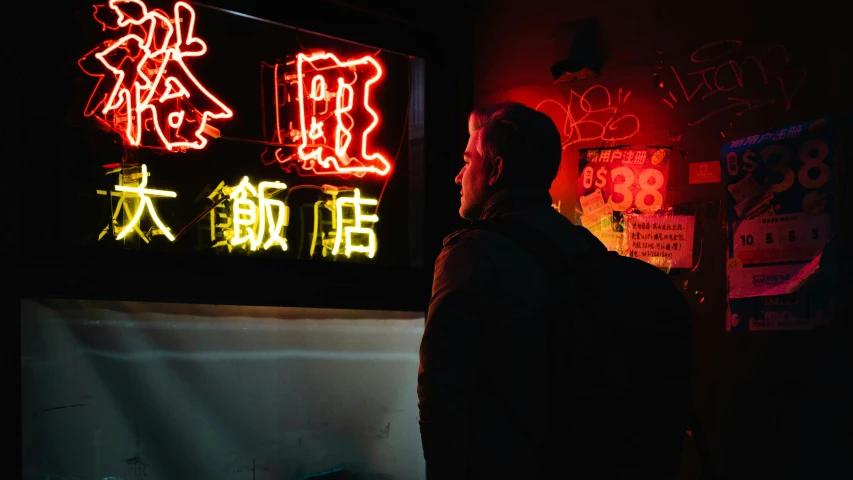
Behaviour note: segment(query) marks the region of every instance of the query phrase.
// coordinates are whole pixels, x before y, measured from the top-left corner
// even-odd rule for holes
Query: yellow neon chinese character
[[[353,197],[344,197],[336,199],[336,216],[337,220],[335,244],[332,253],[339,254],[342,238],[345,239],[345,247],[344,254],[349,258],[352,252],[366,253],[369,258],[373,258],[376,251],[376,239],[373,229],[362,225],[363,222],[369,222],[374,223],[378,222],[378,216],[374,214],[370,215],[363,214],[361,206],[366,205],[377,206],[377,200],[373,199],[361,198],[359,189],[355,188]],[[350,226],[343,226],[343,208],[345,204],[351,204],[354,211],[354,225]],[[367,245],[354,245],[352,241],[353,234],[366,234],[368,238]]]
[[[249,182],[248,177],[244,177],[238,186],[229,195],[232,200],[232,220],[234,227],[234,233],[230,243],[235,246],[248,242],[251,249],[255,250],[257,246],[256,235],[257,211],[257,207],[253,201],[249,200],[249,194],[253,197],[257,197],[257,191]]]
[[[149,197],[168,197],[175,198],[177,193],[172,191],[158,190],[145,188],[148,182],[148,174],[146,164],[141,165],[141,177],[139,187],[130,187],[122,185],[116,185],[115,190],[122,193],[119,203],[126,205],[125,200],[125,196],[129,193],[138,195],[139,203],[135,213],[130,221],[119,233],[116,237],[117,241],[123,238],[132,230],[136,230],[147,243],[147,241],[138,226],[139,221],[145,209],[147,208],[154,222],[160,230],[170,241],[174,241],[174,236],[170,233],[169,228],[164,225],[158,216],[151,200]]]
[[[223,192],[227,188],[223,180],[207,197],[214,204],[209,212],[210,228],[210,237],[212,242],[216,242],[211,246],[214,248],[226,245],[230,253],[232,246],[229,242],[230,236],[233,232],[232,228],[233,224],[231,217],[226,211],[226,207],[224,203],[224,199],[229,197]]]
[[[281,232],[286,225],[287,215],[287,208],[282,201],[267,198],[267,190],[276,189],[271,195],[287,188],[286,184],[277,181],[271,182],[264,181],[259,183],[258,189],[259,203],[261,212],[260,221],[259,234],[262,235],[265,229],[265,219],[268,224],[266,228],[269,237],[263,245],[264,250],[270,248],[273,244],[278,244],[283,250],[287,250],[287,243],[285,238],[281,236]]]
[[[247,243],[251,250],[257,250],[259,246],[266,250],[277,243],[283,250],[287,250],[287,240],[282,236],[282,232],[287,223],[287,208],[282,201],[266,198],[286,188],[286,184],[279,182],[260,182],[257,189],[250,183],[248,177],[244,177],[238,186],[233,189],[229,196],[232,200],[232,209],[233,235],[231,239],[231,245],[235,246]],[[265,233],[269,238],[262,244]],[[276,192],[267,193],[275,188]]]

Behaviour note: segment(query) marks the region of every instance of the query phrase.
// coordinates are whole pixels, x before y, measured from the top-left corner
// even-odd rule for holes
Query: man
[[[428,479],[544,479],[546,456],[546,432],[549,421],[545,323],[549,306],[548,276],[542,264],[511,239],[488,229],[460,230],[447,237],[436,264],[432,296],[421,346],[418,385],[421,433]],[[544,114],[517,103],[504,103],[474,111],[469,118],[469,141],[463,156],[464,164],[455,181],[461,188],[460,216],[473,222],[508,216],[528,222],[572,255],[606,247],[553,209],[548,191],[559,169],[562,150],[560,135],[554,123]]]

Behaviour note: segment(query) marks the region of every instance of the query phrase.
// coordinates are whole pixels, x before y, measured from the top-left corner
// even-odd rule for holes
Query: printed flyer
[[[611,148],[579,149],[579,176],[577,188],[580,211],[577,216],[577,223],[587,228],[611,250],[624,255],[630,255],[630,243],[626,236],[626,216],[630,214],[655,214],[664,207],[671,148],[636,146],[621,146]]]
[[[723,181],[726,188],[726,203],[728,230],[727,267],[728,299],[727,330],[790,330],[809,329],[828,320],[828,307],[825,297],[807,289],[800,288],[816,269],[822,249],[835,230],[836,218],[835,204],[834,139],[831,119],[826,118],[802,123],[728,142],[721,151]]]

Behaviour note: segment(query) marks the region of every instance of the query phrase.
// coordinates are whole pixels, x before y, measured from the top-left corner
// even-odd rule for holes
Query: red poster
[[[579,163],[578,196],[583,197],[600,190],[606,203],[613,211],[626,212],[634,211],[652,215],[664,207],[667,177],[671,148],[635,146],[624,147],[580,150]]]

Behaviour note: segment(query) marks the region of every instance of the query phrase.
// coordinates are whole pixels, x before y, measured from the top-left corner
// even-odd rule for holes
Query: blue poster
[[[728,290],[727,330],[741,331],[810,329],[828,321],[828,299],[811,289],[800,288],[816,270],[824,246],[835,231],[837,218],[834,126],[831,118],[820,118],[729,142],[721,150],[721,158],[728,228],[727,261],[726,265]]]

